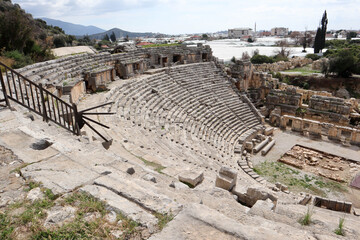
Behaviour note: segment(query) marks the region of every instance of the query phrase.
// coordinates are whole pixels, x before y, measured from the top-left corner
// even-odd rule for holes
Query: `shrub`
[[[65,46],[66,43],[64,38],[62,37],[55,37],[53,41],[53,45],[54,44],[56,48],[62,47],[66,47]]]
[[[357,60],[353,55],[350,50],[344,49],[345,50],[340,50],[335,54],[330,57],[329,66],[329,72],[331,73],[335,73],[339,76],[344,77],[348,77],[352,75],[352,73],[356,72]]]
[[[277,56],[276,54],[273,58],[273,62],[286,61],[288,61],[288,58],[286,56],[279,54]]]
[[[321,57],[316,54],[308,54],[304,57],[314,60],[312,61],[315,61],[321,58]]]
[[[275,61],[272,58],[265,55],[262,55],[258,54],[256,55],[255,55],[250,59],[251,63],[256,64],[268,63],[272,63]]]
[[[33,63],[33,62],[30,56],[26,56],[18,51],[19,50],[13,50],[15,51],[5,52],[4,55],[5,57],[10,58],[16,61],[11,65],[11,67],[16,68],[20,68]]]

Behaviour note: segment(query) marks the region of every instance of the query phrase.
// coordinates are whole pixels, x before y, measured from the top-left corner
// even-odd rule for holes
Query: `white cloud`
[[[294,30],[311,29],[316,29],[325,9],[328,11],[329,29],[347,28],[357,29],[360,18],[360,0],[299,0],[295,1],[285,0],[186,0],[107,0],[103,1],[93,0],[13,0],[13,2],[19,3],[21,7],[36,17],[47,17],[87,25],[93,25],[109,29],[113,27],[119,27],[131,31],[149,31],[169,33],[200,32],[208,32],[227,29],[233,27],[253,27],[256,21],[258,29],[269,29],[276,26],[284,26]]]

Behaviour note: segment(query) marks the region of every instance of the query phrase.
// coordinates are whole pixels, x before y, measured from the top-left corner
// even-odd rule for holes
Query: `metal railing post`
[[[76,135],[80,135],[80,127],[79,127],[81,123],[82,119],[78,112],[77,107],[78,106],[74,103],[73,102],[72,106],[74,114],[75,122],[75,127],[74,132]]]
[[[42,85],[40,82],[39,86],[41,101],[43,110],[42,113],[43,117],[43,121],[49,122],[48,121],[50,120],[48,120],[46,107],[44,94]]]
[[[11,107],[8,97],[5,84],[3,77],[3,74],[0,67],[0,82],[2,86],[2,89],[5,101],[7,106],[11,109]]]

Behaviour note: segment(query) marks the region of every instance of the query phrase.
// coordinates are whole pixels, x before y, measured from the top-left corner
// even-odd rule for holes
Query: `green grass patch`
[[[91,222],[88,222],[78,219],[74,221],[69,223],[68,223],[61,227],[56,229],[43,229],[35,233],[31,238],[36,240],[49,239],[102,239],[106,239],[110,238],[110,233],[109,235],[110,229],[103,226],[100,220],[96,220]]]
[[[310,75],[314,73],[321,73],[321,71],[317,70],[313,70],[311,69],[311,65],[312,64],[301,67],[287,70],[283,71],[285,72],[294,72],[298,73],[302,75]]]
[[[141,46],[144,48],[159,47],[167,47],[174,46],[178,46],[182,45],[177,43],[173,43],[171,44],[157,44],[145,45]]]
[[[141,236],[140,229],[136,228],[140,225],[136,222],[131,220],[118,213],[117,220],[121,220],[121,226],[116,223],[112,224],[105,220],[105,215],[110,211],[106,209],[105,203],[84,192],[76,192],[56,201],[57,195],[53,194],[51,190],[47,189],[42,189],[45,196],[43,199],[32,202],[25,200],[13,203],[5,208],[5,212],[0,212],[0,239],[15,239],[19,232],[23,233],[30,239],[103,239],[115,239],[109,232],[120,229],[123,233],[120,239],[132,239],[136,236]],[[48,229],[43,226],[44,221],[47,216],[47,210],[56,205],[54,204],[59,204],[63,206],[68,205],[72,206],[76,208],[75,218],[70,222],[66,223],[60,227],[53,227]],[[88,213],[99,213],[95,218],[85,221],[84,217]],[[30,188],[38,186],[32,182]],[[163,217],[162,223],[167,220]]]
[[[82,215],[86,213],[93,212],[99,212],[103,217],[106,213],[106,207],[104,202],[100,201],[89,194],[82,192],[76,192],[69,196],[64,199],[64,202],[69,205],[76,206],[78,209],[78,215]]]
[[[14,229],[14,228],[11,223],[10,217],[6,214],[0,213],[0,239],[11,239],[11,237],[10,237]]]
[[[288,186],[290,191],[297,192],[308,192],[312,194],[323,196],[325,197],[327,192],[346,192],[347,190],[346,186],[340,183],[318,176],[308,173],[307,174],[303,173],[298,170],[288,166],[286,164],[278,162],[264,162],[259,164],[254,167],[254,171],[261,176],[265,178],[269,181],[273,183],[279,182]]]
[[[155,216],[158,220],[158,226],[159,230],[161,230],[172,220],[173,220],[174,217],[172,213],[171,212],[169,213],[156,213]]]
[[[159,173],[162,173],[162,169],[163,170],[167,167],[165,167],[160,164],[149,161],[141,157],[137,157],[143,162],[145,162],[143,163],[147,166],[153,167],[152,168]]]
[[[24,191],[29,191],[33,189],[41,186],[41,183],[39,182],[35,182],[31,181],[27,183],[28,187],[24,189],[26,190]]]
[[[128,218],[121,214],[117,214],[117,218],[118,222],[120,219],[121,223],[121,228],[124,233],[122,236],[122,239],[129,239],[130,237],[131,236],[137,233],[137,228],[139,225],[139,223]]]

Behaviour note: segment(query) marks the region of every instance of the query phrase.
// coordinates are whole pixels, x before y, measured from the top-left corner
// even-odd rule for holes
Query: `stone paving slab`
[[[54,156],[59,153],[58,151],[51,147],[51,146],[43,150],[35,150],[30,147],[31,144],[36,142],[38,140],[18,130],[10,132],[6,132],[0,135],[0,144],[5,146],[13,150],[14,154],[15,154],[26,163],[32,163],[40,161]]]
[[[80,189],[80,190],[84,191],[101,200],[106,202],[110,207],[124,215],[129,218],[149,228],[149,230],[154,229],[157,223],[157,218],[150,213],[140,207],[136,204],[120,196],[104,187],[92,185],[88,185]]]
[[[96,185],[105,187],[121,196],[125,197],[136,203],[146,209],[157,212],[166,213],[170,212],[175,213],[179,212],[181,205],[166,196],[162,194],[150,183],[144,180],[135,179],[133,180],[127,179],[126,175],[119,172],[116,172],[99,178],[95,180],[94,184]]]
[[[237,239],[252,239],[256,240],[267,239],[288,239],[289,235],[285,234],[291,232],[291,239],[309,239],[314,240],[316,239],[304,231],[293,228],[289,226],[287,231],[283,229],[280,234],[276,225],[271,226],[268,221],[263,219],[259,220],[258,225],[245,225],[223,215],[217,211],[200,204],[189,204],[170,223],[159,233],[152,236],[149,240],[166,240],[170,239],[175,240],[192,239],[196,240],[200,239],[213,240],[224,239],[228,240]]]
[[[1,131],[5,131],[10,129],[14,129],[22,125],[21,124],[19,121],[18,121],[14,112],[7,108],[0,110],[0,129]]]
[[[71,191],[80,186],[86,184],[91,183],[96,178],[101,176],[95,172],[88,169],[73,161],[67,157],[63,155],[58,155],[47,160],[37,163],[32,164],[22,169],[21,170],[22,176],[26,178],[31,178],[33,181],[40,182],[44,185],[44,187],[52,189],[54,193],[63,193]]]

